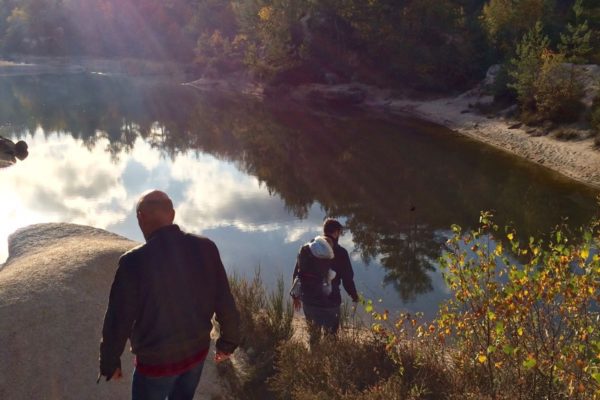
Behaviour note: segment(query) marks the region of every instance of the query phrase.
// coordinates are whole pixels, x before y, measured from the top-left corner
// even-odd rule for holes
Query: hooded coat
[[[340,306],[341,302],[340,285],[341,283],[354,302],[359,300],[353,279],[353,272],[347,251],[333,239],[334,245],[330,246],[325,237],[319,236],[310,242],[303,245],[299,252],[293,276],[300,278],[301,288],[301,298],[303,303],[314,306],[327,308]]]

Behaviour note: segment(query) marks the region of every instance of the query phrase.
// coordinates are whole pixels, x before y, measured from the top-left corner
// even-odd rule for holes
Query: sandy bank
[[[426,101],[404,100],[389,100],[384,107],[391,112],[396,114],[413,116],[442,125],[454,131],[544,166],[568,177],[596,188],[600,188],[600,151],[595,149],[593,139],[589,138],[573,141],[562,141],[549,136],[533,136],[528,134],[524,125],[520,126],[517,120],[506,118],[490,118],[475,113],[470,110],[469,105],[477,103],[479,99],[477,95],[467,94],[454,98],[445,98]]]

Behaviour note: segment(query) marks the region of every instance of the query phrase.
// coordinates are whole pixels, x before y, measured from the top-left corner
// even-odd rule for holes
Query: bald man
[[[200,378],[204,361],[209,349],[213,314],[220,325],[220,336],[216,343],[215,362],[225,360],[237,347],[240,338],[238,313],[216,245],[207,238],[182,232],[174,223],[175,211],[168,195],[160,191],[152,191],[141,197],[136,208],[137,220],[146,242],[121,256],[111,290],[103,328],[100,349],[100,376],[117,380],[122,376],[120,358],[128,338],[135,357],[132,391],[132,400],[177,400],[192,399]]]

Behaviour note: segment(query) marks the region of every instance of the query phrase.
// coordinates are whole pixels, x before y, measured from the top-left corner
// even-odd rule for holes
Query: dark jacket
[[[120,356],[129,337],[132,351],[136,355],[139,362],[146,365],[161,365],[179,362],[193,356],[210,346],[211,319],[214,313],[220,326],[220,335],[215,348],[226,353],[232,353],[240,342],[239,316],[217,247],[212,241],[206,238],[182,232],[177,225],[170,225],[159,229],[150,236],[146,243],[133,249],[121,256],[111,290],[108,307],[105,317],[100,348],[100,373],[109,378],[120,365]]]
[[[353,279],[354,275],[348,252],[332,238],[334,242],[333,250],[334,252],[334,259],[330,261],[330,268],[336,272],[336,276],[331,282],[331,292],[328,296],[319,291],[312,290],[312,285],[307,292],[304,288],[306,279],[303,281],[300,267],[302,258],[307,257],[310,252],[307,244],[300,249],[294,271],[293,278],[300,276],[302,292],[302,302],[314,306],[326,308],[340,306],[341,302],[340,283],[342,284],[345,290],[354,302],[358,301],[358,296],[354,281]]]

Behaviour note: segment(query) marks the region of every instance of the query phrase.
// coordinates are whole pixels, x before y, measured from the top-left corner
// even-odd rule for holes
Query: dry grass
[[[241,319],[242,342],[231,364],[227,364],[220,368],[220,372],[230,384],[233,397],[241,399],[258,399],[265,400],[275,398],[266,384],[267,379],[275,373],[274,362],[277,347],[291,338],[293,333],[292,323],[293,315],[293,308],[284,291],[283,277],[279,279],[277,288],[270,293],[266,291],[262,282],[259,269],[253,279],[248,281],[235,274],[230,281],[231,289],[240,313]]]

